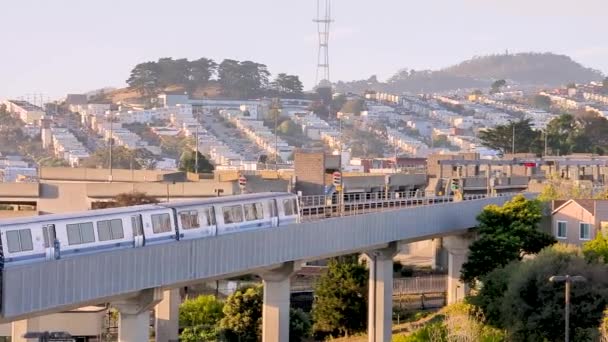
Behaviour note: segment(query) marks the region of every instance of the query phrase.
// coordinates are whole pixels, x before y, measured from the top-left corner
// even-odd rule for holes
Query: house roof
[[[560,206],[556,200],[554,203],[554,209],[551,214],[554,214],[571,203],[575,203],[592,215],[595,215],[595,201],[597,200],[591,199],[571,199],[564,202],[563,201],[561,205]]]

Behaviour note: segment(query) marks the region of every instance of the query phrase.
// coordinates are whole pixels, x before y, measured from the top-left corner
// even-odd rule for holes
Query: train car
[[[297,196],[290,193],[259,193],[197,200],[86,211],[74,213],[45,215],[0,221],[0,237],[2,257],[5,267],[32,262],[72,257],[85,254],[124,248],[135,248],[184,239],[201,238],[246,230],[282,226],[300,222],[300,210]]]
[[[30,262],[62,258],[109,249],[143,246],[144,242],[133,218],[160,209],[153,205],[143,205],[134,207],[104,209],[73,213],[44,215],[0,221],[0,239],[5,266],[16,265]]]
[[[299,204],[296,195],[289,193],[257,193],[198,200],[158,204],[164,207],[171,208],[176,216],[180,239],[191,239],[242,231],[252,229],[261,229],[300,222]]]

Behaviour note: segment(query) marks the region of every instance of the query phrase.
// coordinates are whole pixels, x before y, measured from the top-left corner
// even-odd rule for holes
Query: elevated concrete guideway
[[[119,311],[119,342],[148,342],[149,310],[156,306],[156,341],[160,342],[177,341],[179,296],[176,288],[205,280],[228,278],[239,274],[258,273],[265,284],[262,317],[263,342],[289,341],[289,313],[290,277],[302,262],[355,252],[364,252],[368,259],[370,275],[368,336],[370,342],[390,341],[392,306],[392,264],[398,242],[411,242],[442,236],[448,252],[448,303],[463,299],[467,289],[459,280],[459,270],[466,258],[466,246],[472,240],[467,231],[476,225],[476,216],[488,204],[502,204],[513,196],[501,196],[440,203],[435,200],[425,199],[421,202],[393,202],[384,204],[367,213],[350,212],[347,216],[338,216],[281,227],[241,232],[209,238],[173,242],[165,244],[107,252],[8,268],[2,274],[2,302],[0,322],[7,322],[94,304],[108,303]]]
[[[255,231],[247,231],[210,238],[182,241],[136,249],[129,249],[83,256],[9,268],[4,270],[3,276],[1,320],[8,321],[115,300],[134,295],[143,290],[156,288],[169,289],[205,279],[224,278],[240,274],[258,272],[278,266],[286,262],[312,260],[353,252],[366,251],[381,248],[394,241],[413,241],[461,233],[476,225],[476,215],[488,204],[502,204],[511,197],[495,197],[467,201],[405,208],[354,216],[348,216]]]

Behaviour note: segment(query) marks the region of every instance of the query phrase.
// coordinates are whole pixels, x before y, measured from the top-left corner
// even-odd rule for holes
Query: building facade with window
[[[608,200],[592,200],[573,199],[565,201],[555,201],[553,206],[552,217],[552,232],[558,242],[577,245],[581,245],[586,242],[595,238],[598,233],[608,234]]]

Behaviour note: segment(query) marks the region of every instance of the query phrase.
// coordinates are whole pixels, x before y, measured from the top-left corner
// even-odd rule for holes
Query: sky
[[[273,75],[282,72],[299,75],[306,88],[311,88],[315,80],[317,49],[316,26],[312,21],[316,14],[316,0],[7,0],[1,0],[0,37],[0,99],[23,97],[35,93],[54,99],[70,93],[84,92],[104,87],[123,87],[132,67],[138,63],[165,57],[197,59],[203,56],[219,61],[225,58],[253,61],[266,64]],[[332,0],[332,22],[329,49],[332,81],[361,79],[376,75],[383,81],[401,68],[434,69],[445,67],[475,56],[505,52],[551,52],[569,55],[582,64],[608,73],[608,27],[605,23],[608,1],[602,0]]]

